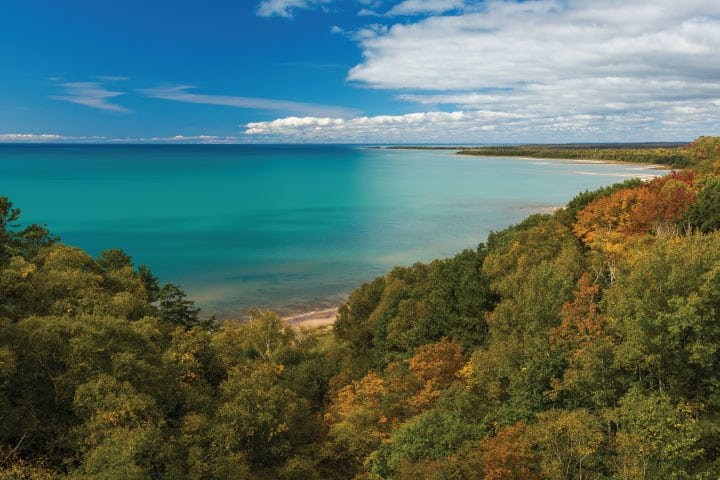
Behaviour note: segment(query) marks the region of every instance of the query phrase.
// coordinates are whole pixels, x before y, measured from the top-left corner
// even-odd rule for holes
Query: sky
[[[316,143],[441,143],[454,144],[689,141],[701,135],[720,135],[720,3],[716,0],[127,0],[2,0],[0,7],[0,142]]]

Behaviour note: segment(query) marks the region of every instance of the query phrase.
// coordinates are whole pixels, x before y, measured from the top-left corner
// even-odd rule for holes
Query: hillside
[[[580,194],[552,215],[536,215],[489,236],[487,242],[450,258],[396,269],[357,288],[340,308],[333,332],[293,329],[272,312],[253,311],[249,322],[206,319],[179,287],[161,284],[146,265],[137,266],[122,250],[110,249],[95,257],[61,242],[45,226],[22,226],[20,212],[6,197],[0,199],[0,478],[297,479],[584,479],[717,478],[720,474],[720,215],[720,137],[702,137],[685,147],[654,151],[649,162],[691,167],[647,183],[635,180]],[[635,151],[603,149],[616,160],[637,159]]]

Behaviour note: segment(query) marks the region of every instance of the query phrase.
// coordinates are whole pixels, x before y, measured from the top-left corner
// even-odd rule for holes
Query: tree
[[[0,196],[0,266],[13,256],[22,256],[27,259],[32,259],[42,247],[46,247],[55,243],[59,240],[59,237],[53,236],[46,227],[34,224],[29,226],[22,230],[18,231],[19,225],[17,222],[20,216],[20,209],[13,207],[13,203],[9,201],[7,197]]]
[[[324,417],[329,427],[329,435],[334,445],[333,450],[343,458],[340,463],[344,462],[351,468],[357,469],[364,461],[366,457],[384,441],[388,439],[391,426],[383,408],[387,391],[384,379],[372,371],[360,380],[354,381],[339,391],[336,397],[332,399]]]
[[[720,228],[720,176],[715,175],[711,175],[700,181],[700,190],[697,196],[697,200],[688,213],[688,220],[691,226],[704,233],[710,232]]]
[[[478,450],[473,451],[467,463],[478,464],[477,476],[472,478],[488,480],[540,480],[539,465],[539,455],[533,451],[532,445],[527,438],[527,426],[521,422],[514,425],[509,425],[498,430],[495,435],[485,437],[481,441],[470,444]]]
[[[292,327],[283,321],[277,313],[266,310],[264,311],[252,309],[250,312],[250,321],[242,327],[243,333],[245,338],[244,342],[252,351],[252,355],[260,358],[265,361],[279,360],[275,357],[282,353],[282,349],[291,345],[296,336]]]
[[[142,264],[137,267],[137,274],[144,285],[148,301],[149,302],[154,302],[159,300],[161,291],[159,284],[159,279],[155,276],[153,274],[149,266]]]
[[[420,347],[415,355],[407,361],[411,373],[417,380],[422,389],[408,401],[411,405],[421,408],[433,403],[441,394],[456,379],[456,374],[464,364],[461,347],[458,343],[443,338],[437,343]]]
[[[573,228],[576,235],[591,248],[606,252],[614,252],[628,236],[635,235],[666,233],[677,234],[679,225],[685,213],[695,201],[696,195],[693,186],[694,173],[676,173],[656,179],[649,183],[633,188],[623,188],[592,202],[576,214],[577,220]]]
[[[18,227],[17,221],[20,215],[20,210],[13,207],[13,203],[9,201],[7,197],[0,196],[0,264],[5,263],[9,258],[17,253],[13,240],[14,238],[13,229]]]
[[[280,385],[279,380],[283,370],[283,366],[266,362],[255,362],[244,366],[239,366],[230,371],[227,380],[220,386],[221,402],[216,414],[217,421],[212,427],[219,446],[230,456],[241,454],[245,455],[250,463],[257,468],[266,468],[280,465],[286,461],[297,447],[308,440],[303,437],[303,426],[307,404],[292,391]]]
[[[635,251],[621,267],[617,283],[605,292],[602,304],[607,314],[609,333],[620,340],[614,349],[614,363],[618,378],[624,378],[624,382],[635,382],[644,387],[705,402],[718,400],[714,393],[718,376],[716,370],[720,332],[717,321],[719,292],[717,286],[720,257],[720,237],[716,232],[708,235],[693,235],[676,239],[659,239],[642,250]]]
[[[154,401],[150,396],[138,393],[129,382],[119,382],[108,375],[100,374],[94,379],[78,387],[73,402],[74,410],[84,422],[75,429],[74,433],[83,456],[80,467],[73,477],[110,479],[115,478],[128,478],[149,479],[155,476],[155,471],[161,468],[159,456],[161,447],[160,436],[161,416]]]
[[[485,426],[478,419],[478,409],[481,408],[476,399],[465,387],[454,385],[444,391],[433,407],[401,423],[392,431],[388,441],[384,441],[368,458],[366,464],[370,472],[384,478],[395,478],[397,472],[411,473],[413,464],[434,475],[442,472],[452,470],[452,460],[466,443],[477,440],[484,435]]]
[[[610,412],[611,420],[619,427],[612,444],[613,455],[608,462],[611,470],[624,479],[642,480],[658,478],[670,479],[704,478],[694,476],[702,464],[698,462],[704,454],[700,444],[701,428],[697,421],[695,407],[685,402],[673,402],[666,393],[648,392],[635,388],[629,391],[621,401],[619,407]]]
[[[351,293],[347,303],[340,306],[338,317],[333,327],[335,335],[338,340],[350,342],[355,349],[370,348],[375,326],[370,321],[370,316],[377,306],[385,286],[385,277],[378,277],[371,282],[366,283]]]
[[[580,405],[597,408],[610,406],[616,399],[619,387],[615,378],[616,373],[613,368],[613,360],[614,347],[613,340],[607,332],[607,319],[601,312],[597,302],[600,297],[600,284],[591,284],[590,277],[586,272],[578,283],[578,290],[574,291],[575,300],[564,304],[561,312],[562,323],[550,331],[551,348],[556,348],[563,352],[567,363],[561,378],[553,379],[553,388],[549,393],[552,399],[564,399],[568,406],[576,407]]]
[[[97,264],[103,272],[110,272],[126,268],[132,269],[134,266],[130,256],[120,249],[109,249],[101,252],[96,259]]]
[[[181,326],[188,329],[200,324],[207,327],[211,327],[214,320],[212,319],[204,321],[199,318],[200,308],[196,307],[194,301],[186,299],[187,294],[176,285],[172,284],[165,284],[161,290],[159,296],[160,306],[159,304],[160,319],[174,325]]]
[[[582,210],[591,203],[603,197],[609,196],[616,191],[624,189],[633,189],[639,187],[644,183],[640,178],[633,178],[620,183],[617,183],[607,187],[602,187],[594,191],[586,191],[579,194],[568,203],[566,209],[573,219],[577,220],[576,216],[578,212]]]
[[[580,480],[596,478],[600,465],[599,454],[604,438],[598,419],[587,410],[579,409],[568,411],[554,409],[542,413],[537,416],[537,424],[533,425],[529,434],[531,441],[536,444],[539,450],[543,477],[552,480]]]

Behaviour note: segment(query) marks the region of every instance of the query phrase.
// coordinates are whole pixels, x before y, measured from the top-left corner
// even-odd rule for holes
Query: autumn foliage
[[[684,215],[695,200],[697,193],[693,187],[694,174],[691,172],[670,174],[633,189],[622,189],[593,202],[577,214],[573,231],[585,243],[593,248],[610,251],[633,235],[668,233],[677,234],[684,227],[683,223]]]
[[[248,319],[218,323],[205,318],[178,286],[161,284],[148,267],[134,265],[130,256],[114,248],[95,257],[62,243],[42,226],[20,227],[18,209],[0,196],[0,478],[277,479],[377,479],[526,480],[555,479],[707,479],[720,477],[720,178],[720,138],[702,137],[688,146],[654,152],[695,168],[645,182],[632,181],[581,194],[552,215],[535,215],[488,237],[488,242],[450,258],[396,269],[352,291],[331,331],[305,331],[286,324],[274,312],[253,310]],[[653,157],[653,152],[642,148],[627,155]],[[620,148],[597,155],[624,155]]]

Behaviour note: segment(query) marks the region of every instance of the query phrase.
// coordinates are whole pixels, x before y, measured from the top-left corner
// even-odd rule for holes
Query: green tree
[[[279,381],[283,370],[283,366],[266,362],[255,362],[246,366],[239,366],[230,371],[227,380],[220,385],[221,403],[216,412],[216,421],[212,427],[217,442],[227,455],[231,456],[243,454],[254,468],[267,468],[281,466],[300,445],[309,439],[303,437],[307,403],[290,390],[280,385]]]
[[[121,478],[154,478],[162,470],[160,425],[162,417],[154,401],[150,396],[138,393],[129,382],[119,382],[110,376],[102,374],[77,388],[73,402],[74,410],[83,421],[74,431],[82,457],[80,469],[71,476],[77,478],[100,478],[104,479]]]
[[[180,326],[188,329],[198,325],[208,328],[213,328],[215,323],[214,318],[203,320],[200,317],[200,308],[195,306],[195,302],[187,299],[187,295],[179,286],[172,284],[166,284],[162,288],[159,294],[159,311],[161,320],[170,324]]]
[[[706,233],[717,230],[720,226],[720,176],[714,175],[710,175],[700,181],[699,190],[696,201],[691,207],[687,215],[690,225],[702,232]]]
[[[4,264],[10,257],[19,254],[14,244],[14,235],[12,229],[16,228],[20,225],[16,223],[20,215],[20,210],[13,207],[13,203],[9,201],[7,197],[0,196],[0,264]]]
[[[720,331],[717,326],[718,296],[717,282],[720,259],[720,236],[714,233],[709,235],[695,235],[674,239],[659,239],[643,250],[635,252],[629,261],[622,264],[617,283],[606,291],[602,303],[607,313],[609,332],[621,340],[615,349],[615,360],[619,377],[625,377],[624,382],[636,382],[648,388],[668,392],[677,397],[685,396],[703,401],[716,401],[717,397],[713,394],[718,377],[712,366],[717,362]]]
[[[0,266],[14,256],[22,256],[27,259],[33,258],[41,248],[51,245],[60,239],[52,235],[46,227],[34,224],[29,226],[22,230],[18,230],[20,226],[18,222],[20,215],[20,209],[14,208],[13,203],[9,201],[7,197],[0,196]]]
[[[442,405],[422,413],[418,416],[402,424],[398,429],[393,432],[391,440],[384,444],[369,457],[370,471],[383,478],[394,478],[393,471],[402,468],[407,468],[407,464],[415,464],[429,460],[443,460],[455,453],[465,442],[478,439],[482,435],[482,431],[479,427],[468,420],[462,410],[448,409],[446,405]]]
[[[698,476],[698,469],[702,464],[698,462],[702,457],[704,452],[700,443],[701,427],[698,423],[695,408],[690,404],[682,401],[675,403],[666,394],[655,392],[645,392],[638,389],[631,389],[621,401],[619,407],[611,411],[611,420],[619,427],[612,444],[613,455],[608,459],[609,468],[620,478],[644,480],[657,478],[672,479],[709,478]]]
[[[285,348],[291,345],[296,338],[296,334],[292,327],[283,321],[277,313],[270,311],[250,310],[250,321],[242,327],[246,345],[251,349],[251,355],[259,358],[265,361],[279,360]]]

